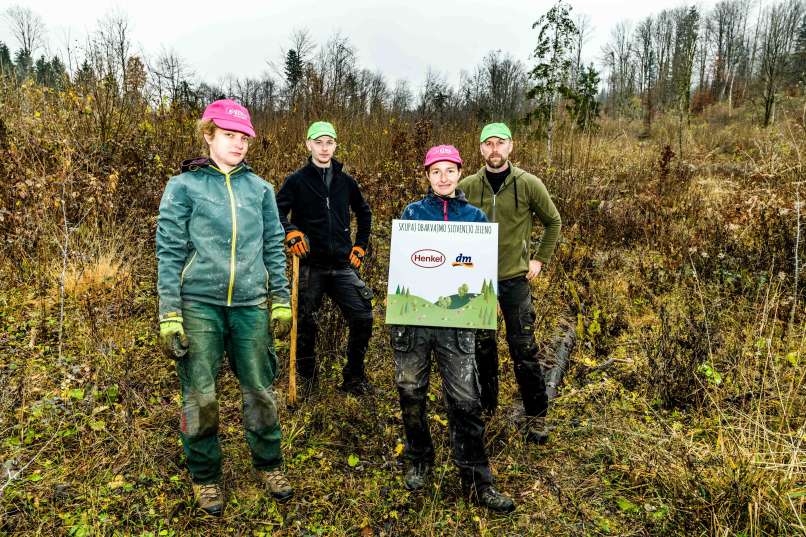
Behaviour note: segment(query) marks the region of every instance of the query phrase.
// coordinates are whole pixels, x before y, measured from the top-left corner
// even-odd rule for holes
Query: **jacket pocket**
[[[404,325],[392,325],[390,328],[390,340],[392,348],[396,351],[403,352],[409,352],[413,346],[413,334],[410,326]]]
[[[530,299],[528,302],[521,305],[519,309],[519,323],[521,332],[525,334],[531,334],[534,330],[534,325],[536,318],[536,313],[533,305]]]
[[[363,280],[359,280],[355,285],[356,290],[361,298],[366,301],[371,301],[374,295],[372,289],[366,285],[366,284]]]
[[[457,345],[460,351],[466,354],[471,354],[475,352],[475,330],[465,329],[456,329],[455,332],[456,333]]]
[[[189,273],[190,269],[197,257],[198,251],[194,251],[194,252],[190,259],[185,266],[182,271],[180,277],[180,287],[183,285],[185,280]]]

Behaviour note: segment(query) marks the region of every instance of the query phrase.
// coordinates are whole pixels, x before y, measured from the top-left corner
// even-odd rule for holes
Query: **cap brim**
[[[335,140],[336,140],[336,134],[331,132],[320,132],[318,133],[313,134],[307,139],[311,140],[315,140],[323,136],[329,136]]]
[[[228,130],[239,132],[246,134],[251,137],[256,137],[255,131],[248,125],[244,125],[243,123],[222,119],[214,118],[212,120],[214,124],[218,127],[223,129]]]
[[[508,136],[502,133],[494,133],[488,135],[480,140],[483,144],[486,140],[492,137],[496,137],[500,138],[504,140],[508,140],[512,139],[511,135]]]
[[[424,163],[423,166],[426,167],[438,162],[451,162],[456,164],[460,166],[464,164],[461,159],[457,159],[445,157],[440,157]]]

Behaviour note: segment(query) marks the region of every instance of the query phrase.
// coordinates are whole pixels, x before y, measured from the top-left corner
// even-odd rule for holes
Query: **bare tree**
[[[322,93],[319,97],[323,100],[322,104],[328,109],[341,107],[342,99],[348,88],[348,81],[352,83],[351,77],[356,77],[356,53],[355,49],[347,37],[337,32],[321,47],[314,63],[314,70],[322,84]]]
[[[391,93],[390,102],[391,111],[396,115],[400,115],[411,110],[413,102],[413,95],[407,80],[398,79]]]
[[[443,75],[429,68],[420,93],[417,111],[422,115],[431,115],[441,117],[445,117],[449,111],[450,106],[454,98],[453,92],[451,88],[447,83]]]
[[[637,88],[642,97],[644,112],[644,136],[650,136],[653,114],[653,87],[655,82],[656,68],[656,57],[652,39],[654,23],[654,19],[650,16],[641,21],[636,28],[633,40],[633,48],[638,65]]]
[[[138,123],[132,119],[139,113],[139,96],[129,91],[131,87],[128,80],[130,74],[140,75],[139,70],[135,64],[130,64],[129,60],[133,55],[128,18],[119,14],[112,14],[101,19],[96,30],[88,38],[84,50],[84,61],[78,75],[85,81],[86,90],[94,97],[93,116],[102,144],[118,139],[125,132],[134,128]]]
[[[784,0],[766,9],[761,25],[762,25],[760,51],[760,77],[763,89],[764,115],[764,127],[774,122],[775,113],[776,94],[787,71],[787,66],[790,61],[797,29],[804,11],[803,3],[799,0]]]
[[[723,0],[716,5],[708,18],[709,27],[713,32],[714,50],[715,54],[713,68],[712,93],[717,100],[731,99],[736,71],[744,51],[744,33],[749,2],[745,0]]]
[[[683,129],[688,127],[690,107],[691,84],[693,65],[696,52],[700,13],[696,7],[680,8],[674,10],[675,20],[675,43],[672,66],[672,79],[678,111],[678,137],[679,157],[683,159]]]
[[[9,8],[5,11],[5,16],[12,34],[25,54],[31,57],[41,47],[45,45],[46,30],[45,25],[40,15],[36,14],[29,8],[16,5]]]
[[[187,89],[188,82],[193,74],[186,62],[174,51],[163,47],[156,59],[150,66],[151,84],[156,103],[161,103],[165,100],[172,102],[179,100],[181,92]]]
[[[575,24],[577,31],[575,47],[576,49],[575,57],[575,62],[571,79],[571,84],[575,89],[582,65],[582,51],[585,45],[589,40],[593,29],[590,16],[586,14],[578,14],[575,18]]]
[[[633,49],[630,41],[631,29],[626,20],[618,23],[611,33],[611,40],[603,49],[605,63],[609,72],[609,95],[614,109],[617,113],[622,114],[627,111],[629,100],[635,90],[635,64],[633,60]]]

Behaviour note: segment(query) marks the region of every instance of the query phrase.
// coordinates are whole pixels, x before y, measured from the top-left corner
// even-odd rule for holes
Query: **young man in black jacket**
[[[311,154],[307,164],[286,178],[276,197],[282,225],[286,233],[286,244],[291,254],[301,257],[299,285],[299,328],[297,336],[297,373],[304,393],[309,393],[316,379],[315,349],[317,328],[316,313],[326,292],[337,305],[348,320],[349,332],[346,364],[343,369],[343,382],[340,389],[360,396],[372,390],[364,369],[364,359],[372,329],[372,291],[357,274],[367,250],[371,226],[371,211],[355,180],[343,170],[343,165],[332,157],[336,147],[336,131],[330,123],[320,121],[312,124],[308,129],[306,145]],[[352,241],[350,229],[351,212],[356,216],[357,226],[356,239]]]

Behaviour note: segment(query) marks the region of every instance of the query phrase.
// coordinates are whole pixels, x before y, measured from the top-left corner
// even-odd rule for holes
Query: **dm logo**
[[[474,266],[472,261],[472,257],[464,255],[460,253],[452,264],[453,267],[462,267],[471,268]]]
[[[411,256],[411,262],[422,268],[436,268],[444,264],[446,258],[444,254],[438,251],[430,249],[423,249],[414,252]]]

